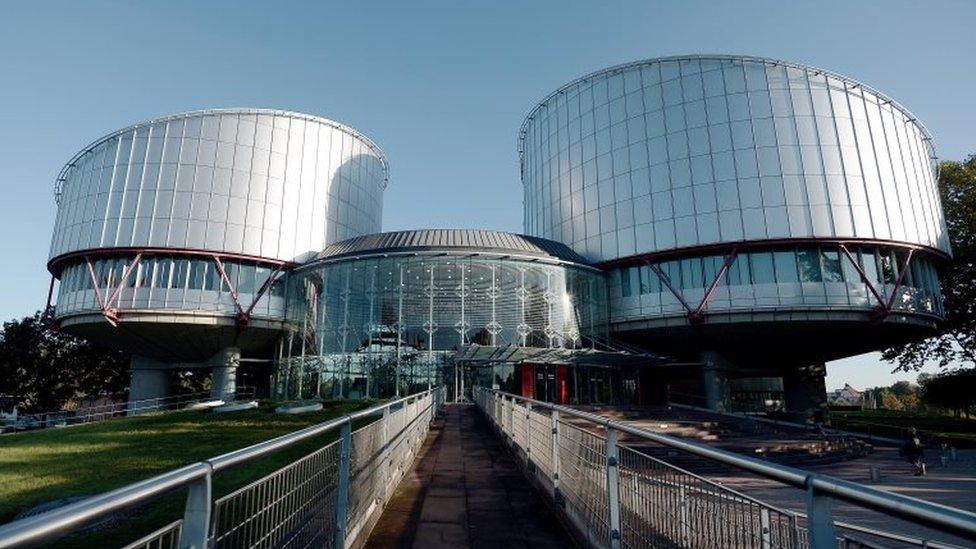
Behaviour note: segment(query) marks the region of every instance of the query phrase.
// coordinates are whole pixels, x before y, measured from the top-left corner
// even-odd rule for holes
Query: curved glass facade
[[[118,295],[112,306],[122,310],[132,310],[213,312],[232,317],[238,312],[229,287],[214,258],[161,255],[143,258],[126,277],[134,262],[134,256],[93,259],[91,272],[86,262],[77,262],[63,268],[59,290],[57,313],[59,317],[88,313],[98,313],[101,309],[101,303],[118,290]],[[237,296],[237,301],[247,308],[258,295],[262,286],[275,274],[276,267],[251,261],[223,259],[221,265]],[[289,311],[300,318],[300,311],[305,307],[302,302],[288,303],[289,292],[287,279],[278,273],[273,284],[254,304],[253,314],[266,320],[285,320]],[[92,272],[98,288],[96,293]]]
[[[55,259],[73,251],[101,248],[176,248],[241,254],[289,262],[303,262],[332,242],[380,230],[383,194],[387,181],[387,168],[382,154],[369,140],[341,124],[308,115],[278,111],[241,109],[206,111],[175,115],[120,130],[90,145],[70,162],[59,177],[57,191],[58,209],[50,256]]]
[[[758,313],[779,309],[840,309],[872,311],[880,304],[860,275],[862,270],[872,286],[886,299],[891,299],[893,312],[922,314],[943,317],[944,313],[936,265],[930,257],[914,255],[905,272],[900,272],[906,263],[907,251],[880,247],[849,247],[850,258],[836,245],[808,245],[753,250],[737,253],[724,274],[719,276],[728,255],[705,255],[653,262],[646,265],[610,269],[611,322],[620,322],[656,317],[685,316],[687,312],[677,295],[693,306],[700,302],[713,282],[717,283],[707,303],[708,313]]]
[[[936,166],[932,144],[918,121],[890,99],[858,83],[821,70],[773,60],[719,56],[653,59],[600,71],[561,88],[530,113],[519,135],[527,233],[568,244],[593,262],[724,242],[798,238],[840,238],[905,242],[950,252],[936,184]]]
[[[591,337],[606,337],[606,286],[601,272],[585,266],[508,257],[500,254],[445,251],[328,261],[301,268],[296,274],[306,281],[311,304],[304,334],[289,343],[288,375],[279,371],[279,390],[291,395],[304,390],[297,386],[300,378],[306,392],[338,396],[393,395],[395,364],[401,364],[399,381],[404,390],[424,386],[440,377],[442,368],[457,351],[470,344],[501,347],[582,348]]]

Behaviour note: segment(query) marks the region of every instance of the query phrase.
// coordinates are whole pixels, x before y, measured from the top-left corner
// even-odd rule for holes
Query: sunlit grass
[[[364,401],[328,403],[323,411],[298,415],[274,414],[273,406],[265,405],[255,410],[216,415],[208,410],[170,412],[115,419],[93,424],[0,436],[0,522],[7,522],[23,510],[42,503],[67,497],[98,494],[185,465],[253,444],[339,416],[372,404]],[[217,497],[266,474],[336,438],[336,433],[329,433],[316,439],[276,453],[266,458],[217,475],[214,480],[214,492]],[[157,526],[179,517],[180,499],[174,496],[142,513],[139,520],[132,520],[131,532],[115,533],[99,542],[115,544],[133,539]]]
[[[883,410],[872,411],[831,411],[831,421],[835,426],[849,430],[896,438],[903,438],[907,429],[913,427],[928,435],[935,435],[940,440],[959,447],[976,447],[976,420],[939,415],[929,415],[910,412]]]

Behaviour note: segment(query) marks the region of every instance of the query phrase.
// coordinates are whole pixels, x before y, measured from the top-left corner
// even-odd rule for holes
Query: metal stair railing
[[[868,486],[765,461],[654,432],[586,412],[476,386],[474,393],[476,404],[525,465],[528,473],[544,487],[579,537],[593,547],[709,547],[811,548],[870,547],[872,542],[860,539],[864,536],[921,547],[959,547],[948,543],[900,535],[835,521],[828,502],[837,499],[970,540],[976,540],[976,513],[879,490]],[[746,471],[805,492],[806,514],[780,509],[619,443],[622,434]],[[591,428],[565,421],[569,418],[584,420]]]

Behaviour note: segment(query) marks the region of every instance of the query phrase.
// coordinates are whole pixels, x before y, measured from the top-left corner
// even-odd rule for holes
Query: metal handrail
[[[381,413],[386,409],[434,394],[440,389],[434,388],[375,406],[235,451],[230,452],[171,471],[43,513],[35,515],[0,526],[0,549],[38,544],[69,533],[87,522],[156,498],[178,488],[188,487],[192,490],[200,481],[206,481],[205,492],[208,501],[210,493],[210,478],[215,471],[226,469],[309,439],[334,429],[350,425],[354,420]],[[188,508],[193,497],[192,493],[188,499]]]
[[[254,387],[241,386],[233,393],[229,393],[220,397],[215,397],[208,391],[189,393],[164,397],[132,400],[79,408],[74,410],[66,409],[19,414],[16,419],[7,421],[4,426],[14,428],[35,428],[43,429],[62,424],[66,426],[84,424],[113,419],[119,416],[162,410],[173,409],[180,406],[198,403],[208,400],[229,399],[239,400],[253,398],[255,391]]]
[[[889,492],[822,474],[760,460],[731,452],[653,432],[587,412],[494,390],[476,388],[504,398],[527,403],[533,407],[556,411],[563,415],[577,417],[611,430],[622,432],[671,448],[750,472],[807,491],[812,497],[826,495],[906,519],[922,525],[936,526],[976,541],[976,513]]]

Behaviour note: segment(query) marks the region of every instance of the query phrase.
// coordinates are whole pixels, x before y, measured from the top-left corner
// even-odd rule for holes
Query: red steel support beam
[[[668,289],[679,301],[686,310],[689,321],[693,324],[701,324],[704,320],[704,312],[718,285],[727,272],[737,256],[737,248],[733,248],[725,257],[723,264],[709,285],[698,305],[695,309],[692,309],[681,292],[675,289],[668,278],[655,263],[648,262],[647,265],[651,268],[661,281]]]
[[[877,301],[880,308],[885,308],[885,301],[873,284],[868,278],[862,267],[849,251],[845,245],[841,244],[839,248],[845,255],[852,265],[858,272],[862,281],[868,288]]]
[[[135,257],[131,264],[124,270],[117,287],[106,302],[106,306],[110,308],[114,311],[116,309],[113,305],[113,301],[119,301],[121,298],[121,292],[130,275],[138,268],[143,254],[140,251]]]
[[[99,283],[96,276],[90,257],[86,255],[84,257],[91,279],[96,298],[101,312],[108,322],[114,327],[119,324],[119,318],[108,306],[106,301],[101,292]]]
[[[249,319],[252,312],[257,303],[270,288],[276,280],[277,275],[281,272],[283,266],[279,265],[271,273],[259,289],[245,313],[248,319]]]
[[[54,318],[54,308],[52,304],[53,293],[56,279],[52,273],[49,285],[45,307],[40,320],[47,326],[56,328],[57,324]]]
[[[81,255],[87,267],[100,311],[110,324],[117,326],[121,321],[116,303],[121,299],[121,292],[132,273],[136,271],[144,255],[163,255],[170,256],[174,254],[174,250],[160,249],[144,249],[138,251],[130,265],[123,272],[117,286],[107,298],[102,292],[89,254]],[[237,323],[241,326],[245,326],[249,323],[252,313],[258,302],[269,290],[280,277],[281,273],[292,264],[277,261],[273,263],[274,269],[259,289],[246,309],[241,305],[238,293],[234,285],[230,280],[223,263],[221,257],[239,258],[233,254],[222,254],[191,251],[195,255],[207,255],[213,259],[223,281],[227,285],[237,312]],[[51,300],[53,296],[54,276],[52,276],[46,310],[51,309]],[[190,253],[181,249],[180,253]],[[119,250],[110,250],[114,253]]]
[[[737,256],[737,248],[733,248],[726,256],[722,266],[716,275],[700,301],[699,305],[692,315],[693,322],[700,322],[704,320],[704,311],[715,290],[720,282],[727,272],[731,265],[735,260]]]
[[[693,313],[693,310],[680,292],[673,287],[669,279],[660,269],[655,263],[648,263],[647,264],[660,280],[679,301],[686,310],[690,318]]]
[[[906,259],[900,271],[889,299],[885,307],[887,314],[891,313],[895,300],[899,290],[902,285],[905,276],[910,266],[914,253],[914,249],[909,249]]]
[[[892,313],[895,300],[902,285],[914,255],[915,249],[909,249],[906,259],[899,272],[890,296],[886,300],[883,296],[869,279],[863,269],[843,243],[839,247],[860,275],[862,281],[868,288],[878,303],[874,313],[871,318],[872,322],[879,322],[885,319]]]
[[[237,323],[245,326],[249,320],[249,316],[244,311],[240,303],[239,298],[234,285],[230,280],[227,274],[223,264],[219,256],[213,254],[212,258],[213,258],[224,283],[227,284],[233,302],[237,310]]]

